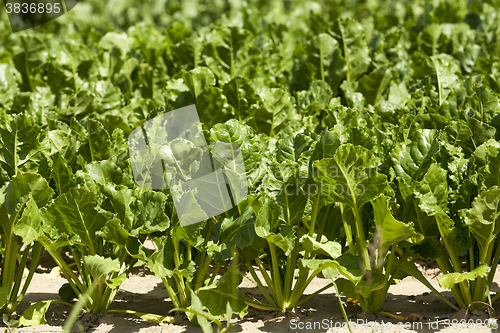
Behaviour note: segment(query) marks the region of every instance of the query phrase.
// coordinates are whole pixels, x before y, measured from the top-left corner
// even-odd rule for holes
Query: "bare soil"
[[[470,326],[460,325],[450,326],[453,320],[458,323],[463,319],[484,322],[489,317],[487,312],[477,310],[466,313],[465,309],[456,312],[413,277],[407,277],[395,285],[391,286],[383,307],[383,311],[406,318],[409,316],[421,320],[413,323],[383,315],[366,315],[362,313],[359,306],[349,303],[341,296],[354,332],[496,332],[496,330],[475,324]],[[244,319],[236,320],[231,332],[347,332],[338,300],[332,287],[308,301],[291,313],[285,314],[249,309],[249,313]],[[172,305],[161,280],[143,269],[137,268],[119,290],[110,309],[128,309],[168,316]],[[181,316],[176,315],[176,324],[165,324],[151,323],[132,316],[123,316],[115,314],[105,314],[98,317],[81,316],[80,323],[85,327],[83,331],[75,325],[73,332],[112,333],[144,333],[189,332],[198,333],[202,331]],[[47,278],[54,264],[45,254],[34,277],[24,301],[18,310],[22,311],[32,303],[42,300],[59,299],[58,290],[65,280],[62,276],[52,279]],[[52,303],[46,316],[47,324],[40,326],[16,329],[11,332],[63,332],[62,327],[70,311],[68,306],[58,303]],[[431,262],[422,262],[418,264],[433,285],[454,303],[452,293],[439,287],[436,277],[440,272]],[[310,294],[329,283],[327,279],[316,278],[306,290],[304,294]],[[256,285],[245,278],[241,287],[243,291],[259,297],[260,292]],[[491,292],[500,292],[500,275],[497,270]],[[493,305],[500,309],[500,301]]]

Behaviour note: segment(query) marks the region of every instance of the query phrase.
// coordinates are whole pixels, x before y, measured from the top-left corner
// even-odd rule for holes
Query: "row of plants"
[[[248,305],[262,310],[289,311],[330,287],[358,301],[364,312],[380,313],[389,287],[408,275],[414,276],[453,309],[491,306],[500,296],[489,292],[499,259],[500,203],[500,115],[499,28],[498,2],[482,1],[330,2],[237,1],[209,3],[200,0],[193,13],[181,3],[143,2],[132,0],[106,7],[96,1],[81,2],[74,10],[45,27],[15,34],[4,34],[8,26],[2,21],[0,56],[0,197],[1,259],[0,312],[10,317],[22,302],[43,251],[50,253],[67,281],[59,291],[60,298],[32,304],[14,324],[35,325],[45,322],[43,315],[54,301],[72,306],[78,298],[86,311],[106,312],[132,267],[142,265],[161,278],[174,308],[209,331],[210,322],[247,314]],[[195,103],[208,141],[239,145],[244,160],[249,193],[241,203],[225,213],[193,225],[181,226],[169,190],[147,190],[134,181],[127,139],[134,128],[166,112]],[[452,290],[453,303],[438,292],[415,266],[415,260],[436,260],[442,273],[438,278],[441,287]],[[187,173],[199,169],[195,148],[183,148],[170,156]],[[262,293],[258,300],[237,290],[244,277],[253,280]],[[332,283],[305,297],[303,292],[316,276],[330,279]],[[173,317],[137,315],[173,323]],[[149,238],[156,249],[152,254],[143,246]],[[69,252],[72,262],[66,262],[63,254]]]

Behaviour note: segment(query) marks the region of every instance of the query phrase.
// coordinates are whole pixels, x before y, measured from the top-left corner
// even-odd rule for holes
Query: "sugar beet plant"
[[[88,312],[114,311],[112,301],[133,266],[144,266],[162,279],[174,308],[209,330],[208,319],[220,324],[223,317],[246,316],[248,305],[265,310],[289,311],[330,287],[357,301],[365,312],[381,312],[390,285],[411,274],[453,308],[477,308],[497,300],[500,294],[489,295],[500,252],[499,237],[500,128],[499,23],[498,1],[306,1],[239,1],[204,3],[123,0],[123,6],[108,6],[96,0],[89,0],[48,25],[11,35],[3,15],[0,23],[0,201],[1,253],[0,310],[8,317],[22,304],[44,248],[54,258],[66,280],[58,301],[71,306],[77,297]],[[199,149],[180,139],[171,141],[158,151],[159,163],[154,176],[168,181],[160,188],[146,188],[136,181],[128,138],[133,130],[178,108],[195,104],[211,157],[202,163]],[[212,169],[222,167],[237,145],[246,170],[224,168],[226,184],[244,173],[249,193],[225,211],[185,227],[183,212],[198,213],[198,205],[178,212],[176,197],[204,192],[203,186],[188,190],[182,184],[208,161]],[[440,268],[439,284],[453,292],[454,304],[437,291],[416,267],[415,260],[434,259]],[[52,300],[30,306],[14,325],[40,324]],[[263,296],[252,297],[237,291],[243,277],[253,280]],[[308,296],[303,293],[315,277],[329,278],[332,283]],[[149,239],[154,246],[152,253],[144,246]],[[172,178],[172,167],[183,169]]]

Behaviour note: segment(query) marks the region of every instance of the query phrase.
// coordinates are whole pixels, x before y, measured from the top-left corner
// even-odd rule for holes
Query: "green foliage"
[[[121,0],[108,7],[103,1],[88,0],[50,24],[18,34],[0,34],[0,216],[1,260],[0,311],[10,326],[40,324],[51,301],[34,304],[18,319],[9,318],[23,299],[43,249],[50,253],[68,281],[59,292],[65,303],[79,299],[78,307],[97,313],[106,311],[132,266],[144,265],[162,280],[174,306],[208,331],[214,321],[222,332],[221,319],[247,315],[247,306],[284,312],[304,303],[322,290],[305,297],[303,292],[315,276],[327,277],[340,292],[357,299],[365,312],[380,312],[389,286],[410,274],[437,293],[448,305],[455,307],[430,284],[412,262],[417,259],[435,259],[443,273],[439,278],[440,286],[451,290],[459,307],[479,307],[480,302],[495,301],[500,293],[489,300],[489,292],[500,256],[499,226],[500,168],[500,82],[498,1],[281,1],[168,1]],[[247,197],[229,211],[185,228],[177,216],[170,190],[152,191],[135,184],[126,140],[133,129],[163,113],[195,103],[209,143],[222,142],[211,150],[214,164],[224,161],[230,143],[240,146],[249,190]],[[194,176],[202,150],[178,139],[170,155],[153,144],[153,151]],[[267,301],[254,299],[236,291],[242,280],[238,265],[246,267]],[[141,318],[172,321],[170,317],[138,313]],[[74,269],[62,259],[65,251],[72,252]],[[195,205],[188,210],[192,216],[204,213]],[[149,238],[155,247],[151,255],[144,246]],[[242,170],[227,170],[229,180]],[[163,175],[163,168],[155,168],[152,176]],[[0,31],[9,31],[2,18]],[[22,284],[24,267],[30,272]]]

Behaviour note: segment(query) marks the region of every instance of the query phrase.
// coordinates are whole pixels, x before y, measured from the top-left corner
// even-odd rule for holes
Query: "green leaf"
[[[496,140],[491,139],[486,142],[477,148],[473,155],[477,158],[478,170],[478,184],[481,189],[496,187],[500,186],[500,145]]]
[[[123,33],[107,32],[99,41],[98,46],[105,50],[110,50],[115,47],[119,49],[124,53],[127,53],[132,47],[134,43],[134,39],[130,37],[124,32]]]
[[[133,187],[134,183],[130,176],[122,171],[116,164],[109,160],[90,163],[85,166],[85,176],[91,179],[100,185],[104,185],[108,183],[112,183],[118,185],[124,185],[128,187]]]
[[[500,99],[489,87],[485,86],[480,86],[476,88],[476,94],[470,98],[470,105],[465,104],[473,109],[474,113],[473,117],[478,120],[487,124],[493,127],[498,131],[500,130]]]
[[[330,101],[332,97],[333,93],[330,87],[326,82],[322,81],[314,81],[311,85],[307,91],[301,91],[297,93],[297,107],[300,112],[307,113],[312,113],[317,110],[325,109]]]
[[[170,220],[164,211],[165,203],[167,198],[163,193],[139,189],[135,191],[131,191],[122,186],[117,186],[107,185],[103,187],[102,192],[112,201],[113,211],[117,213],[128,232],[133,236],[140,234],[146,234],[159,231],[165,231],[170,225]]]
[[[15,177],[6,185],[0,190],[0,203],[6,207],[9,214],[11,214],[18,210],[19,206],[25,204],[29,199],[30,194],[36,203],[37,207],[41,208],[47,204],[52,198],[54,192],[49,186],[46,180],[41,175],[30,173],[22,173]]]
[[[463,150],[466,156],[470,156],[475,150],[475,146],[472,140],[473,135],[471,130],[464,121],[461,120],[457,121],[452,121],[440,134],[441,138],[447,142],[451,145],[461,147]]]
[[[25,243],[28,244],[43,236],[42,225],[42,221],[39,208],[45,206],[51,199],[54,193],[47,184],[46,180],[38,174],[20,174],[12,179],[13,180],[0,189],[0,226],[6,236],[10,237],[11,232],[23,238]],[[7,242],[7,238],[3,240]]]
[[[210,138],[212,142],[223,142],[235,144],[241,147],[242,146],[250,143],[252,138],[254,135],[254,131],[248,125],[243,125],[235,119],[232,119],[224,123],[217,124],[211,128],[210,133]]]
[[[142,313],[134,311],[134,313],[131,313],[146,321],[152,323],[167,323],[172,324],[176,323],[174,318],[169,316],[165,316],[148,313]]]
[[[97,255],[90,256],[83,256],[83,262],[86,267],[92,276],[94,280],[98,281],[98,283],[106,282],[106,277],[111,273],[120,271],[120,263],[118,259],[105,258],[101,256]]]
[[[265,239],[273,233],[276,232],[280,224],[280,218],[283,213],[283,209],[276,201],[269,197],[265,197],[261,207],[257,215],[257,218],[255,224],[255,231],[258,236]]]
[[[176,267],[172,253],[174,253],[174,245],[171,236],[166,236],[160,239],[159,249],[152,254],[149,258],[147,264],[148,268],[153,272],[154,272],[156,277],[162,278],[167,276],[172,278],[175,267]]]
[[[42,217],[34,199],[30,198],[26,205],[26,209],[23,211],[22,216],[18,223],[15,224],[13,230],[14,233],[22,238],[25,244],[29,244],[43,236]]]
[[[487,251],[490,244],[496,237],[500,230],[500,189],[496,188],[481,192],[474,200],[471,208],[466,211],[465,218],[465,225],[467,225],[477,241],[479,246],[483,251]],[[485,258],[486,260],[490,260],[490,258]]]
[[[419,207],[429,215],[434,215],[440,213],[448,213],[448,197],[449,187],[447,181],[447,172],[436,164],[432,164],[429,168],[422,181],[416,183],[414,192],[416,197],[419,199]]]
[[[324,81],[328,74],[327,70],[330,68],[335,51],[338,52],[338,45],[337,41],[328,34],[322,33],[316,36],[315,36],[309,40],[305,47],[308,62],[316,67],[316,72],[318,73],[315,77]],[[337,88],[334,85],[333,89]]]
[[[71,302],[75,299],[79,297],[78,296],[73,289],[70,283],[64,283],[59,289],[58,293],[62,301]]]
[[[115,147],[111,141],[109,134],[106,130],[101,122],[94,120],[88,120],[83,123],[83,126],[85,129],[87,137],[83,145],[80,146],[79,152],[85,160],[86,162],[99,161],[110,158],[115,152]]]
[[[4,308],[3,307],[7,302],[9,298],[11,290],[10,289],[8,284],[6,284],[1,286],[0,287],[0,307]]]
[[[39,166],[45,159],[44,154],[46,147],[44,140],[45,135],[39,126],[34,122],[33,118],[25,114],[20,114],[13,116],[5,116],[0,118],[0,164],[7,173],[11,177],[22,171],[26,172],[37,171]]]
[[[347,204],[356,210],[360,208],[367,202],[372,200],[384,192],[387,182],[386,176],[381,174],[376,171],[379,161],[371,152],[362,147],[349,144],[339,146],[332,158],[327,158],[317,161],[312,164],[320,171],[315,175],[314,180],[321,186],[323,194],[329,203],[338,202]]]
[[[220,88],[214,86],[215,84],[215,78],[212,72],[207,67],[198,67],[188,72],[184,71],[182,73],[185,85],[189,88],[192,98],[192,99],[183,100],[187,98],[185,94],[180,94],[177,101],[178,107],[189,105],[195,103],[201,121],[207,128],[211,128],[215,124],[228,120],[231,112],[231,106],[227,105],[227,100]]]
[[[224,318],[227,311],[227,304],[229,304],[233,312],[240,316],[241,319],[248,313],[247,310],[248,307],[239,293],[238,288],[243,278],[239,273],[234,266],[230,265],[228,270],[216,283],[199,289],[197,293],[200,300],[204,306],[206,306],[212,315],[218,318]]]
[[[52,301],[40,301],[30,306],[24,311],[19,319],[19,324],[22,326],[36,326],[41,325],[46,323],[45,315]]]
[[[207,54],[205,61],[207,65],[216,75],[221,82],[225,83],[232,79],[237,75],[248,77],[255,71],[260,53],[258,48],[253,47],[253,42],[254,38],[251,32],[245,29],[238,27],[222,26],[215,29],[211,32],[210,41]]]
[[[106,218],[104,214],[98,213],[95,207],[97,199],[95,194],[83,188],[74,188],[66,193],[58,197],[52,204],[48,206],[46,214],[46,221],[61,234],[64,233],[71,237],[75,235],[79,237],[80,242],[89,248],[91,254],[98,254],[96,246],[100,243],[97,233],[106,223]]]
[[[98,231],[95,233],[100,237],[101,237],[105,240],[119,246],[123,246],[126,244],[127,240],[130,235],[130,233],[124,228],[119,219],[114,219],[107,221],[105,225]]]
[[[248,205],[240,216],[236,218],[233,217],[224,219],[220,225],[219,244],[226,244],[232,255],[237,247],[241,257],[239,258],[244,262],[253,260],[261,248],[261,240],[256,233],[255,225],[256,221],[255,215],[250,205]]]
[[[364,35],[364,29],[362,25],[353,19],[349,18],[339,18],[334,24],[332,33],[340,46],[343,53],[337,57],[340,59],[335,61],[340,64],[343,63],[345,68],[340,67],[344,71],[342,73],[349,82],[355,82],[361,75],[367,71],[371,63],[370,50],[366,42]],[[341,77],[340,73],[335,73],[334,76]]]
[[[208,68],[204,67],[200,67],[187,72],[183,72],[184,82],[191,92],[196,99],[202,92],[210,90],[211,86],[215,85],[215,78],[212,72]]]
[[[383,66],[377,68],[369,74],[365,74],[359,81],[359,86],[358,90],[362,93],[367,102],[368,103],[375,106],[379,104],[382,96],[391,82],[392,76],[391,69],[387,66]]]
[[[101,206],[102,208],[107,210],[116,214],[121,222],[126,225],[130,226],[134,224],[134,219],[138,212],[133,213],[131,205],[136,197],[134,197],[134,191],[124,186],[111,184],[104,184],[100,189],[102,194],[104,194],[108,200],[105,201]]]
[[[439,146],[436,137],[436,131],[427,129],[421,130],[412,130],[410,129],[407,135],[409,142],[400,141],[396,142],[395,146],[390,150],[389,154],[392,166],[397,176],[403,178],[406,183],[409,184],[414,180],[421,180],[426,173],[428,169],[433,162],[433,157],[439,151]]]
[[[355,91],[355,86],[349,81],[344,81],[340,86],[343,92],[346,99],[347,105],[351,108],[357,109],[361,109],[364,107],[365,101],[363,94]]]
[[[347,255],[339,257],[335,260],[327,259],[300,259],[300,262],[303,266],[315,271],[319,270],[322,271],[327,268],[335,268],[341,274],[348,278],[352,282],[356,284],[360,282],[363,275],[362,271],[360,268],[361,263],[358,258]]]
[[[205,312],[203,304],[197,295],[191,289],[191,304],[190,308],[192,308],[197,314],[196,318],[204,333],[212,333],[213,331],[211,324],[207,319],[206,317],[212,318],[212,314]],[[198,314],[203,314],[206,316],[200,315]]]
[[[324,158],[332,158],[334,155],[337,149],[341,144],[340,138],[338,133],[334,131],[325,129],[321,135],[317,143],[311,156],[311,166],[314,161],[320,160]]]
[[[349,280],[341,278],[335,280],[335,282],[340,292],[344,293],[345,296],[349,298],[356,299],[358,296],[354,283]]]
[[[106,280],[106,284],[109,288],[114,289],[118,288],[127,278],[127,273],[125,272],[121,273],[121,274],[114,278]]]
[[[283,223],[282,219],[283,213],[283,209],[276,201],[276,200],[266,196],[262,205],[257,215],[257,218],[255,222],[255,233],[260,237],[267,240],[269,243],[273,243],[284,251],[287,256],[291,253],[295,244],[296,233],[296,228],[289,225],[282,226]]]
[[[71,169],[67,163],[67,160],[63,158],[61,154],[58,152],[51,156],[52,162],[52,166],[51,177],[55,182],[56,188],[59,195],[67,192],[71,188],[76,186],[76,183],[74,175]]]
[[[255,90],[252,86],[250,81],[246,78],[238,76],[233,79],[226,84],[223,88],[223,92],[227,99],[229,104],[233,106],[234,110],[235,110],[237,119],[241,121],[249,117],[250,113],[251,106],[262,102],[262,100]]]
[[[303,246],[305,250],[313,254],[319,254],[331,257],[333,259],[335,259],[341,255],[342,253],[341,245],[337,242],[331,241],[327,241],[326,239],[322,239],[320,243],[313,238],[305,234],[301,240]]]
[[[19,90],[19,88],[16,82],[16,76],[15,78],[16,73],[15,69],[7,64],[3,63],[0,66],[0,106],[7,109],[11,107],[14,97]]]
[[[447,42],[446,35],[442,33],[443,31],[442,27],[437,24],[430,24],[424,29],[419,33],[417,41],[418,46],[426,55],[431,56],[445,51],[445,46]]]
[[[393,81],[391,81],[390,84],[388,99],[388,102],[397,106],[404,107],[410,98],[410,95],[404,82],[397,84]]]
[[[438,91],[438,105],[441,106],[450,94],[452,90],[457,84],[459,81],[460,69],[454,58],[447,54],[441,54],[437,55],[434,55],[426,59],[426,65],[431,77],[431,81]]]
[[[297,188],[297,183],[290,182],[284,185],[282,191],[278,194],[276,198],[278,202],[283,208],[284,218],[288,225],[293,225],[302,218],[305,210],[308,198],[303,194],[300,188]],[[296,179],[293,176],[292,179]]]
[[[486,277],[490,269],[487,264],[483,263],[471,271],[463,273],[454,272],[454,273],[443,274],[437,278],[440,286],[446,289],[452,289],[454,285],[455,285],[463,281],[470,280],[474,281],[478,277]]]
[[[285,127],[288,121],[294,119],[295,115],[295,99],[287,92],[279,88],[273,88],[265,92],[263,98],[264,102],[258,106],[253,107],[252,114],[253,112],[253,126],[258,132],[266,134],[270,136],[275,136],[281,129]]]
[[[412,237],[416,236],[415,230],[412,223],[404,223],[395,219],[389,208],[389,203],[387,197],[382,195],[373,201],[372,207],[373,205],[375,223],[378,234],[380,245],[380,247],[388,247],[393,244],[395,244]]]

